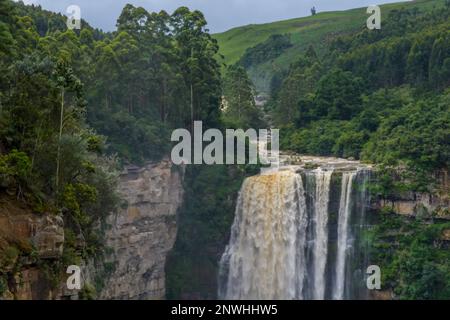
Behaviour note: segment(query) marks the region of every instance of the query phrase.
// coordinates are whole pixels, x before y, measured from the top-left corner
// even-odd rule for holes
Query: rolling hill
[[[214,35],[220,46],[220,52],[224,57],[223,63],[229,65],[238,62],[247,50],[265,42],[273,35],[289,35],[292,46],[283,50],[280,55],[246,68],[257,90],[261,93],[268,93],[271,80],[274,72],[287,69],[291,63],[295,61],[299,52],[303,52],[312,44],[319,55],[323,54],[331,40],[340,35],[356,32],[366,27],[366,21],[369,16],[366,12],[366,8],[358,8],[345,11],[321,12],[313,16],[298,18],[263,24],[256,24],[239,27]],[[381,11],[382,17],[392,10],[404,8],[412,8],[416,7],[421,10],[428,10],[443,4],[445,0],[418,0],[412,1],[381,5]]]

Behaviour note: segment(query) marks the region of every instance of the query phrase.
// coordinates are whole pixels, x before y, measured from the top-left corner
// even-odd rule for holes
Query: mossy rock
[[[415,209],[415,216],[420,219],[424,219],[432,217],[428,209],[422,204],[418,204]]]

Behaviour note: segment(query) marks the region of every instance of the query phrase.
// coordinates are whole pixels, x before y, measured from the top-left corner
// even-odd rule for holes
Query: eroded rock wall
[[[413,216],[432,217],[450,220],[450,213],[449,209],[450,205],[450,181],[448,172],[444,170],[435,173],[435,179],[436,185],[432,193],[418,192],[406,192],[397,195],[392,199],[374,199],[373,205],[375,209],[389,208],[398,214],[408,216]]]
[[[0,270],[2,277],[2,284],[0,299],[17,299],[21,300],[42,299],[56,299],[61,297],[61,291],[53,289],[50,281],[35,263],[35,259],[23,257],[19,252],[25,252],[42,260],[57,260],[62,257],[64,241],[64,224],[61,216],[50,214],[35,214],[27,207],[19,202],[8,199],[2,199],[0,205]]]
[[[141,167],[126,167],[120,178],[120,185],[119,190],[125,202],[118,214],[110,217],[107,221],[111,227],[106,234],[106,244],[113,252],[108,262],[112,263],[114,270],[107,280],[100,296],[103,299],[163,299],[165,295],[165,263],[167,254],[173,247],[177,233],[176,214],[181,203],[183,195],[181,170],[174,168],[167,159],[157,163],[151,163]]]
[[[177,233],[176,214],[183,198],[182,179],[182,172],[180,168],[173,168],[169,160],[165,160],[155,163],[150,163],[142,167],[127,166],[120,177],[119,191],[123,199],[123,203],[118,213],[110,215],[107,220],[109,228],[105,231],[106,246],[109,252],[105,261],[82,261],[82,287],[88,284],[97,288],[96,283],[99,276],[103,281],[103,289],[97,293],[97,298],[106,299],[163,299],[165,295],[165,264],[167,252],[173,247]],[[62,258],[64,246],[64,222],[61,216],[52,214],[38,214],[20,202],[9,199],[0,199],[0,273],[1,277],[0,299],[79,299],[79,290],[67,290],[65,278],[56,287],[35,260],[24,257],[20,252],[34,255],[41,260],[57,261]],[[113,267],[104,279],[106,264]],[[17,265],[22,266],[16,271]]]

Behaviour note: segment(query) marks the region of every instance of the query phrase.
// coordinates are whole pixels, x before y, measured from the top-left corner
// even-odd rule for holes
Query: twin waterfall
[[[365,185],[369,176],[369,170],[340,163],[338,166],[320,166],[315,169],[291,168],[247,178],[244,182],[239,195],[230,241],[221,260],[219,287],[219,299],[316,299],[349,299],[364,298],[364,264],[366,257],[356,244],[361,236],[365,221],[365,209],[367,201]]]

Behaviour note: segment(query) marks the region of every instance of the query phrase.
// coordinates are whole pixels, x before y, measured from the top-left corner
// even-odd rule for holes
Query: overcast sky
[[[186,6],[192,9],[197,9],[203,12],[208,22],[208,26],[211,32],[221,32],[234,27],[255,23],[263,23],[310,15],[310,7],[315,6],[318,11],[342,10],[367,6],[369,5],[403,1],[375,0],[23,0],[28,4],[32,3],[41,5],[46,9],[64,13],[69,5],[78,5],[81,9],[82,18],[88,21],[92,26],[100,28],[106,31],[115,31],[116,20],[125,4],[130,3],[136,6],[141,6],[150,11],[156,11],[165,10],[170,13],[175,9],[181,6]]]

